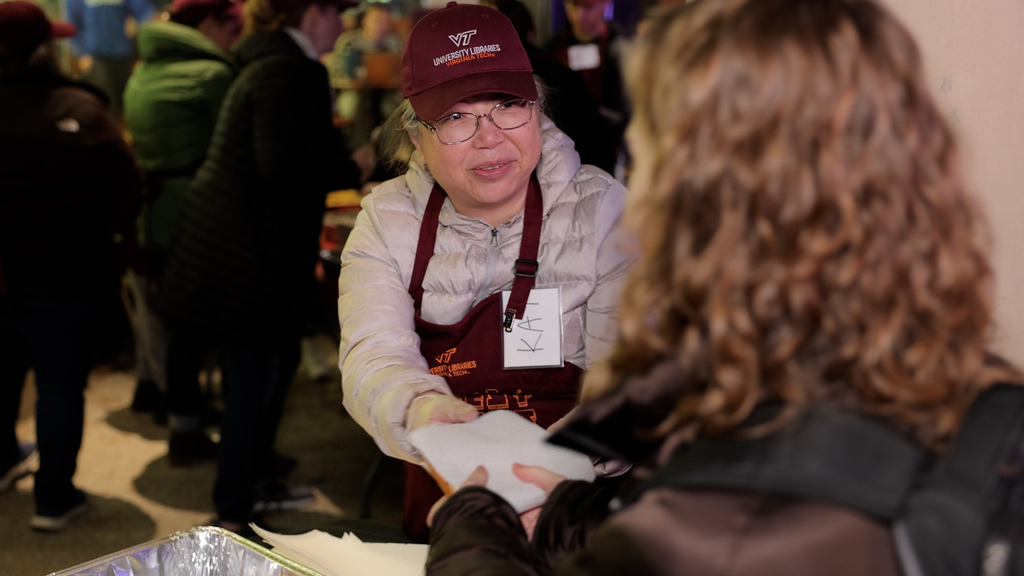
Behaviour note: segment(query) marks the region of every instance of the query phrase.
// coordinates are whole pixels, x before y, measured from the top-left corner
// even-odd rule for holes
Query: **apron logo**
[[[440,364],[445,364],[449,362],[452,356],[458,349],[454,347],[447,350],[439,356],[435,358],[435,361]]]
[[[437,365],[431,368],[429,373],[447,378],[469,375],[471,369],[477,368],[477,363],[473,360],[452,364],[448,364],[458,348],[454,347],[447,350],[434,358]]]
[[[511,410],[532,421],[537,424],[537,415],[536,410],[530,407],[530,399],[534,396],[530,394],[523,394],[522,389],[517,389],[515,394],[502,393],[496,389],[486,389],[484,393],[477,392],[469,395],[457,395],[461,400],[474,406],[480,414],[496,410]]]
[[[448,38],[454,43],[456,47],[463,46],[468,46],[470,41],[471,37],[477,33],[477,29],[473,29],[475,30],[463,31],[456,35],[448,35]]]

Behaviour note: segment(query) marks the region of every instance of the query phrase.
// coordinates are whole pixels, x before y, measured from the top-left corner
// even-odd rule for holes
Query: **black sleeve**
[[[609,487],[578,481],[568,481],[562,483],[553,491],[538,520],[533,541],[529,541],[514,509],[498,495],[479,486],[460,490],[441,507],[435,517],[427,568],[427,575],[449,576],[475,574],[530,575],[548,574],[564,555],[583,549],[593,533],[608,514],[608,502],[613,491]]]
[[[592,534],[609,515],[608,504],[614,493],[612,486],[578,481],[567,481],[558,485],[543,508],[535,530],[532,545],[537,563],[544,574],[560,561],[565,554],[583,549],[588,543]]]
[[[470,487],[459,490],[435,514],[426,571],[427,576],[485,575],[494,576],[531,576],[539,574],[529,542],[515,510],[501,497],[483,487]]]

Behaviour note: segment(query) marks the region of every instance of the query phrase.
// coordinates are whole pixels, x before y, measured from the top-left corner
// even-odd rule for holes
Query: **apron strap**
[[[421,307],[424,290],[422,284],[429,261],[433,255],[440,211],[446,198],[446,194],[439,184],[435,183],[428,201],[426,209],[421,225],[414,266],[410,283],[409,291],[414,300],[414,310],[419,311]]]
[[[509,301],[504,313],[504,330],[511,331],[513,318],[523,318],[530,290],[534,287],[539,265],[537,261],[543,213],[543,198],[535,173],[529,182],[524,213],[524,221],[519,256],[515,263],[514,272],[515,276]],[[422,284],[435,245],[439,215],[447,194],[436,182],[430,195],[420,229],[418,245],[408,293],[413,297],[415,310],[419,311],[422,304],[423,289]]]
[[[503,327],[506,332],[511,332],[513,318],[523,318],[529,294],[534,286],[539,268],[538,256],[543,212],[543,200],[536,174],[532,174],[527,194],[519,258],[515,262],[514,272],[515,276],[510,297],[503,315]]]

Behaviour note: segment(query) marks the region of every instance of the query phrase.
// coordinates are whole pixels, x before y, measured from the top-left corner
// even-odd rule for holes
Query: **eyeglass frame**
[[[437,132],[436,125],[432,125],[417,117],[418,121],[432,131],[441,143],[445,145],[454,145],[463,143],[469,141],[478,133],[480,125],[480,118],[487,117],[496,128],[503,131],[514,130],[522,127],[528,124],[532,119],[533,108],[537,101],[524,98],[514,98],[497,103],[488,113],[478,115],[467,112],[453,112],[447,115],[442,119],[446,118],[452,114],[459,114],[472,116],[476,119],[476,124],[473,133],[468,137],[462,140],[455,142],[446,142],[441,139]],[[530,106],[530,118],[525,122],[518,126],[510,128],[503,128],[495,123],[491,115],[495,109],[503,105],[517,101],[524,101]]]

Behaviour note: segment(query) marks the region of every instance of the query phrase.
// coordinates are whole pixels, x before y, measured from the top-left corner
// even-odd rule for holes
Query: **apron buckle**
[[[539,263],[537,260],[533,260],[520,258],[515,261],[514,274],[516,276],[528,278],[536,278],[539,267]]]
[[[514,318],[516,314],[516,310],[510,309],[505,312],[504,317],[503,327],[506,332],[512,332],[512,327]]]

